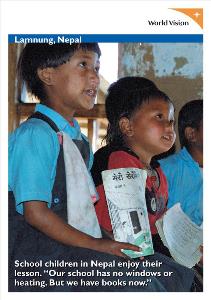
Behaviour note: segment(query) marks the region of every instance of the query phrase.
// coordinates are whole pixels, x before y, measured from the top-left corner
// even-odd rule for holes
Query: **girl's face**
[[[150,162],[151,158],[155,155],[157,155],[167,151],[171,148],[175,141],[174,120],[174,110],[173,105],[163,100],[164,99],[153,99],[148,102],[144,103],[134,114],[129,121],[129,129],[128,134],[126,131],[126,141],[131,149],[145,162]]]

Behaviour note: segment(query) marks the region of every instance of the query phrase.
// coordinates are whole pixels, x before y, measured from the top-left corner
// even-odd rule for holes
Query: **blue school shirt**
[[[172,207],[175,203],[180,202],[182,210],[189,216],[192,221],[198,225],[201,225],[203,221],[203,176],[199,166],[197,162],[195,162],[185,147],[177,153],[159,161],[162,169],[167,178],[168,186],[169,197],[168,202],[168,208]]]
[[[55,178],[57,161],[60,147],[57,135],[45,121],[33,118],[22,123],[9,137],[9,191],[13,191],[16,202],[16,208],[17,212],[23,214],[23,201],[37,200],[47,202],[49,207],[51,206],[52,194],[52,190]],[[35,111],[39,111],[47,116],[56,124],[60,131],[67,133],[71,138],[81,140],[83,136],[87,141],[87,138],[81,133],[79,124],[75,119],[73,120],[74,126],[71,126],[68,121],[55,111],[44,105],[38,104],[36,107]],[[90,154],[89,169],[90,171],[93,161],[93,155],[90,148]]]

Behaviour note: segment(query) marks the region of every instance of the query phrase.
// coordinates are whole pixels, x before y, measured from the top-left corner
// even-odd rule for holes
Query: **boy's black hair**
[[[189,127],[197,129],[199,129],[201,121],[203,120],[203,100],[201,99],[197,99],[199,100],[194,100],[190,101],[184,105],[181,109],[179,113],[178,120],[178,124],[179,138],[181,146],[182,147],[188,147],[190,142],[186,139],[185,134],[185,128]]]
[[[18,75],[19,79],[22,84],[25,82],[28,90],[30,92],[35,96],[38,97],[40,101],[45,101],[47,96],[42,82],[37,75],[37,71],[39,68],[42,69],[49,67],[53,67],[54,68],[66,63],[77,50],[81,49],[85,51],[92,51],[98,54],[99,58],[101,54],[100,48],[97,43],[77,43],[71,44],[63,43],[59,43],[51,45],[47,43],[30,43],[25,46],[22,52],[19,59],[18,66]]]
[[[106,109],[106,114],[109,122],[106,137],[105,137],[107,144],[124,145],[124,140],[123,135],[119,127],[119,120],[124,117],[130,118],[142,104],[156,98],[161,98],[168,102],[171,102],[168,96],[157,88],[155,84],[151,80],[141,77],[132,76],[122,78],[110,85],[106,99],[105,103]]]

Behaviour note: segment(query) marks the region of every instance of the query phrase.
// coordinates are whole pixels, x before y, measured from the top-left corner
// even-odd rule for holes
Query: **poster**
[[[6,185],[7,181],[3,170],[7,170],[6,159],[7,155],[6,145],[7,147],[7,105],[5,105],[5,99],[7,99],[7,77],[8,63],[6,59],[7,55],[8,35],[16,36],[26,34],[34,35],[43,34],[51,35],[54,34],[62,37],[67,34],[66,38],[71,38],[72,34],[79,36],[95,34],[98,42],[105,42],[104,40],[99,41],[101,34],[113,35],[115,27],[116,38],[112,42],[123,43],[157,43],[158,41],[149,39],[149,34],[161,35],[164,40],[177,45],[179,43],[201,43],[203,34],[205,39],[205,59],[206,61],[204,73],[205,90],[206,94],[208,90],[206,71],[209,63],[207,58],[209,37],[207,33],[208,13],[209,9],[205,0],[199,3],[195,1],[188,1],[182,5],[182,1],[176,1],[170,5],[167,1],[154,1],[154,5],[153,9],[146,1],[134,1],[132,6],[131,2],[123,1],[116,1],[116,5],[104,2],[101,3],[86,1],[82,3],[71,1],[45,1],[43,8],[40,1],[35,2],[31,1],[1,1],[2,15],[1,20],[2,24],[1,37],[3,41],[1,55],[1,145],[1,164],[2,168],[1,173],[1,199],[6,199],[7,195]],[[205,27],[203,30],[187,16],[180,14],[178,18],[190,23],[192,25],[182,27],[178,24],[170,25],[164,22],[175,12],[169,10],[169,6],[179,7],[204,8],[206,19]],[[7,293],[7,276],[5,276],[5,270],[7,270],[7,263],[5,258],[7,255],[7,243],[2,243],[2,238],[7,241],[7,232],[5,232],[5,227],[7,223],[6,216],[7,207],[6,203],[1,203],[1,267],[1,292],[5,299],[9,299],[16,296]],[[134,40],[127,40],[127,33],[131,39],[131,34],[144,35],[148,40],[144,40],[139,36]],[[173,40],[171,39],[174,34],[181,34],[182,40]],[[148,19],[150,15],[151,24],[158,19],[159,25],[149,25]],[[194,41],[184,40],[185,34],[187,39],[196,34]],[[125,35],[123,39],[118,40],[118,34]],[[59,19],[59,23],[55,24],[54,19]],[[16,297],[24,298],[27,295],[21,295]],[[159,20],[162,14],[164,21]],[[90,13],[94,17],[90,21]],[[158,40],[163,46],[164,41]],[[129,22],[124,22],[126,17]],[[51,6],[51,12],[47,9]],[[99,13],[99,9],[105,13]],[[121,17],[119,12],[121,6]],[[196,54],[197,60],[200,58]],[[174,14],[172,22],[174,23]],[[171,40],[165,40],[167,37]],[[119,24],[117,26],[117,19]]]

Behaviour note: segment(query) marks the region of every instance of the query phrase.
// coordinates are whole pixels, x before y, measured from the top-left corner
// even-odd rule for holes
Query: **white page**
[[[194,266],[200,260],[201,254],[199,250],[199,246],[203,244],[203,233],[202,229],[190,220],[189,218],[182,210],[179,203],[170,208],[167,212],[163,218],[163,230],[168,247],[172,255],[176,261],[190,268]]]

